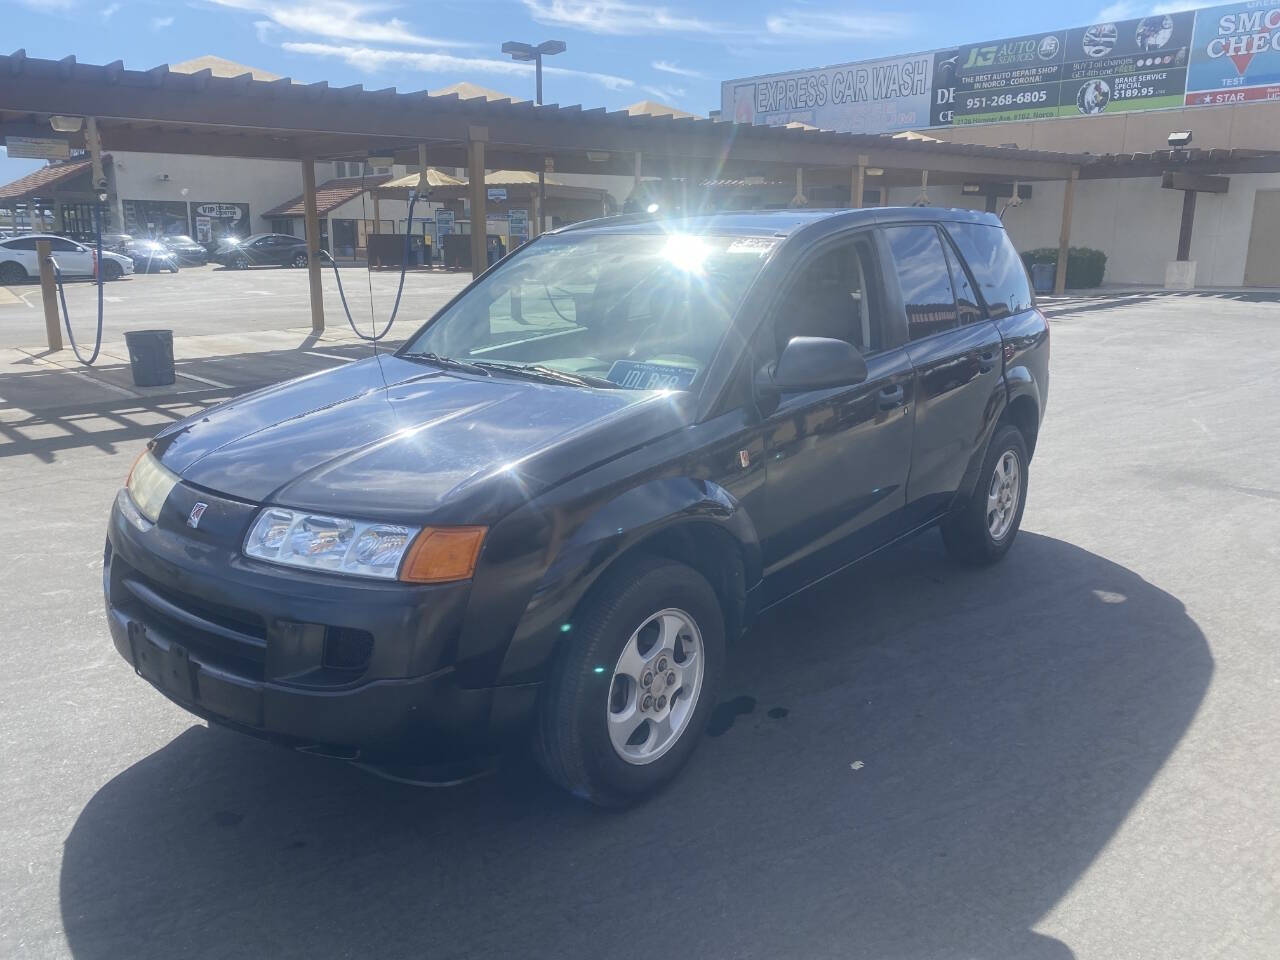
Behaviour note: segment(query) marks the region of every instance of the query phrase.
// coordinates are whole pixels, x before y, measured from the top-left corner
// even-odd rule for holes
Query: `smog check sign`
[[[1194,35],[1185,96],[1186,105],[1216,105],[1242,102],[1280,99],[1280,0],[1254,1],[1197,11]]]

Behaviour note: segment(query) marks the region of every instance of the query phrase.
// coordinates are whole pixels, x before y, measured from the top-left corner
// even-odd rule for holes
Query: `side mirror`
[[[859,351],[847,341],[832,338],[810,337],[794,337],[787,343],[774,369],[763,368],[756,376],[756,385],[767,393],[795,392],[854,385],[865,381],[869,375],[865,360]]]

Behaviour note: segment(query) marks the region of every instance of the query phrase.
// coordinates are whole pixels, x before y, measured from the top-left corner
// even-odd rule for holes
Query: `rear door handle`
[[[904,403],[905,392],[902,384],[881,389],[879,393],[879,408],[882,410],[890,410],[900,406]]]
[[[995,350],[989,350],[982,353],[980,359],[980,372],[985,373],[990,372],[994,367],[994,363],[997,355]]]

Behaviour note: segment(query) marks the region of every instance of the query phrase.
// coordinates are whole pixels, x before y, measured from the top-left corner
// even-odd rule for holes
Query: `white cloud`
[[[155,17],[151,19],[150,24],[153,31],[159,31],[172,26],[176,19],[172,16],[164,16],[162,17]]]
[[[397,18],[375,19],[371,17],[387,10],[386,5],[362,3],[357,0],[261,0],[210,0],[220,6],[257,13],[276,25],[291,31],[350,41],[409,44],[414,46],[461,47],[473,45],[465,42],[445,40],[415,33],[409,24]]]
[[[658,71],[678,76],[692,78],[705,78],[705,74],[699,71],[693,69],[682,67],[669,61],[661,60],[654,60],[651,64],[652,68]]]
[[[683,88],[667,86],[656,86],[644,85],[641,89],[660,99],[665,101],[682,99],[688,92]]]
[[[266,20],[260,20],[253,23],[258,41],[265,44],[270,43],[271,35],[280,28],[274,22]]]
[[[1142,14],[1148,7],[1144,4],[1137,3],[1132,0],[1117,0],[1097,12],[1094,23],[1102,23],[1133,18]]]
[[[426,73],[460,73],[464,74],[485,73],[511,76],[528,77],[533,70],[533,65],[514,61],[475,57],[463,57],[450,54],[304,42],[286,42],[281,45],[286,51],[308,55],[340,58],[350,66],[371,73],[390,67],[406,67]],[[614,75],[576,70],[544,65],[544,74],[567,76],[589,80],[612,90],[620,90],[635,87],[634,81]]]
[[[112,3],[101,10],[100,15],[103,20],[109,20],[113,15],[119,11],[121,7],[121,3]]]
[[[731,27],[675,12],[666,7],[642,5],[621,0],[522,0],[532,19],[542,24],[564,27],[599,34],[642,34],[665,33],[719,34],[737,32]]]
[[[882,38],[898,37],[907,33],[909,25],[905,15],[866,13],[836,13],[793,8],[766,18],[766,29],[772,37],[794,40],[816,40]]]

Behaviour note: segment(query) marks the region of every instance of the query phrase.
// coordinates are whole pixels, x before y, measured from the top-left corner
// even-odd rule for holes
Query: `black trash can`
[[[170,385],[175,382],[172,330],[142,330],[124,332],[129,354],[134,385],[143,387]]]

